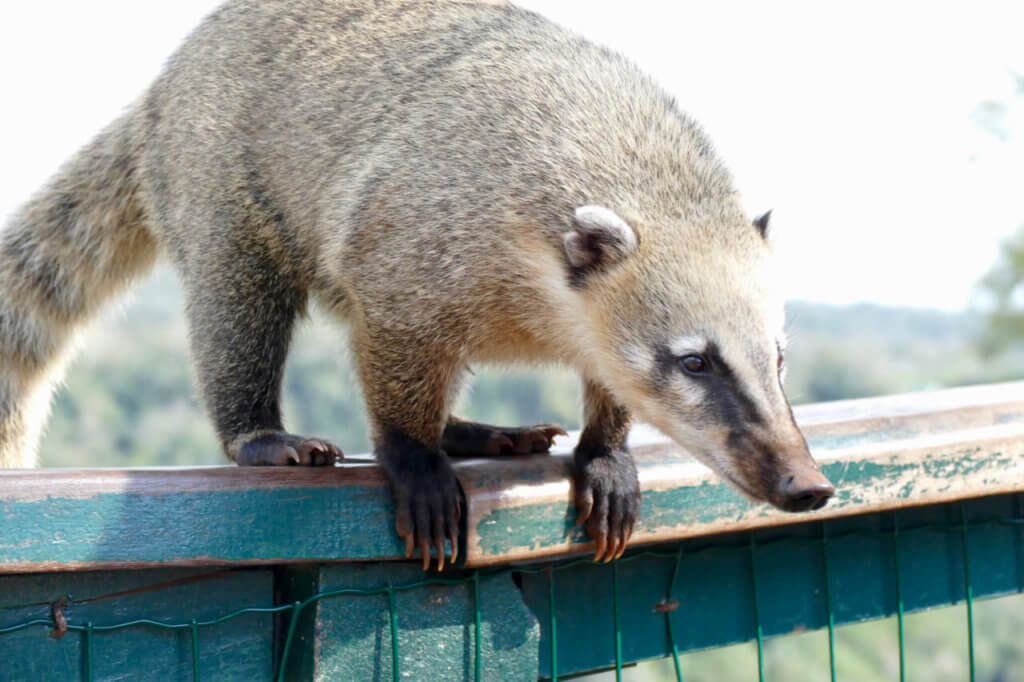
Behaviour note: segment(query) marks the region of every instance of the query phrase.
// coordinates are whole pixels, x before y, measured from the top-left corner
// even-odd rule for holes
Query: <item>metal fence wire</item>
[[[106,624],[59,622],[57,617],[37,618],[0,628],[0,636],[39,626],[77,633],[84,637],[84,680],[94,681],[97,655],[102,655],[102,637],[123,629],[149,627],[190,632],[193,679],[200,682],[200,639],[209,629],[246,614],[271,614],[286,613],[290,616],[275,679],[283,682],[301,613],[321,600],[386,595],[390,627],[392,676],[396,682],[402,678],[402,653],[400,649],[396,594],[427,586],[466,585],[472,587],[474,619],[473,645],[475,653],[473,680],[484,680],[481,639],[481,578],[507,574],[542,575],[547,579],[547,623],[551,681],[559,680],[558,660],[559,648],[556,609],[558,575],[566,570],[594,563],[587,557],[535,566],[507,566],[497,569],[475,570],[456,578],[430,577],[402,584],[389,583],[373,588],[344,587],[321,591],[301,601],[267,608],[242,608],[216,619],[170,623],[144,618]],[[914,576],[903,576],[900,559],[902,541],[909,536],[925,533],[959,534],[961,543],[970,679],[975,680],[973,600],[970,541],[972,532],[981,527],[1002,526],[1024,526],[1024,515],[970,520],[961,504],[958,523],[930,523],[901,528],[895,515],[891,529],[879,531],[852,530],[833,534],[827,521],[821,522],[820,536],[783,535],[759,541],[756,532],[750,533],[748,544],[754,638],[757,644],[758,682],[765,681],[764,640],[761,612],[759,553],[768,547],[788,543],[820,547],[824,570],[824,584],[827,619],[830,678],[836,680],[834,597],[830,566],[830,548],[838,541],[851,538],[889,539],[893,554],[900,681],[906,681],[904,622],[904,591]],[[624,659],[619,611],[619,565],[643,559],[658,559],[673,562],[663,602],[656,610],[665,614],[665,627],[677,681],[684,681],[684,672],[670,614],[677,610],[676,599],[680,568],[689,559],[724,547],[713,544],[691,549],[678,547],[633,551],[606,566],[613,605],[609,642],[614,649],[616,679],[621,681],[623,665],[633,663]],[[31,606],[23,604],[0,606],[0,612]],[[61,601],[65,608],[76,603],[67,595]]]

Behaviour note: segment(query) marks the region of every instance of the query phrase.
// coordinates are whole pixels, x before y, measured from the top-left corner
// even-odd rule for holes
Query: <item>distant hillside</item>
[[[787,306],[790,368],[787,380],[787,388],[793,402],[814,402],[952,386],[1010,380],[1024,376],[1024,356],[1019,349],[994,358],[984,359],[973,343],[983,320],[980,314],[970,312],[954,313],[905,307],[889,307],[866,303],[847,306],[836,306],[794,301]]]

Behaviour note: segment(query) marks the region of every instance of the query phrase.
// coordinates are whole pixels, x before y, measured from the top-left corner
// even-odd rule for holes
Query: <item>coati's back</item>
[[[661,226],[701,203],[723,203],[735,210],[731,183],[702,134],[665,93],[623,57],[594,45],[527,10],[498,2],[346,2],[242,0],[228,3],[206,20],[171,61],[146,100],[144,166],[162,227],[199,248],[196,219],[197,200],[236,197],[282,242],[281,257],[295,259],[295,272],[312,275],[311,263],[323,270],[338,262],[345,240],[385,239],[387,250],[432,252],[440,241],[457,240],[461,260],[487,262],[509,242],[498,228],[509,221],[540,232],[557,245],[575,207],[599,198]],[[396,230],[395,238],[353,232]]]

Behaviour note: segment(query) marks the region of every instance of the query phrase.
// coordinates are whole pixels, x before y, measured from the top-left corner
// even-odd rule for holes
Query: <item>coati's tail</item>
[[[62,167],[43,189],[11,217],[0,233],[0,467],[34,467],[37,442],[48,412],[52,387],[58,381],[76,329],[132,280],[150,269],[156,258],[156,244],[146,226],[138,198],[137,158],[131,132],[131,112],[111,125]]]

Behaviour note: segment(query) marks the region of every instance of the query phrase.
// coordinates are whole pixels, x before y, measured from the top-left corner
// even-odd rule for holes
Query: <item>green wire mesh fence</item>
[[[131,628],[157,628],[187,632],[190,640],[193,680],[201,680],[200,641],[215,626],[248,614],[284,614],[288,616],[275,677],[283,682],[295,642],[297,626],[304,611],[324,600],[386,596],[390,636],[391,678],[401,680],[403,655],[400,645],[397,594],[430,586],[465,586],[472,589],[474,661],[472,679],[485,680],[486,664],[483,659],[481,578],[505,575],[546,581],[546,604],[534,609],[546,633],[547,669],[538,673],[559,680],[559,577],[580,567],[594,565],[590,558],[579,558],[540,565],[508,566],[487,570],[475,570],[453,577],[427,576],[420,580],[396,584],[390,582],[371,588],[344,587],[319,591],[305,599],[272,607],[242,608],[218,618],[170,623],[144,617],[117,623],[66,622],[63,614],[76,603],[68,594],[60,600],[60,607],[50,615],[0,627],[0,648],[6,635],[30,628],[39,627],[77,633],[84,638],[83,679],[95,680],[97,656],[103,656],[103,639],[110,633]],[[761,559],[766,550],[804,546],[820,552],[828,637],[830,679],[836,680],[836,661],[833,558],[835,544],[849,539],[872,539],[891,547],[896,605],[900,681],[906,680],[904,621],[904,593],[914,576],[903,575],[901,558],[903,543],[915,535],[937,533],[958,538],[961,554],[963,599],[966,609],[970,680],[975,680],[974,586],[972,581],[971,538],[980,528],[1013,527],[1017,535],[1024,524],[1024,515],[1019,514],[972,520],[964,505],[957,505],[958,520],[902,526],[897,515],[891,515],[891,527],[883,530],[833,530],[834,522],[818,522],[820,534],[785,533],[768,538],[757,532],[747,534],[745,549],[749,565],[752,629],[757,648],[758,681],[765,679],[762,607],[765,594],[758,588],[764,581]],[[736,546],[710,542],[700,547],[689,544],[634,551],[602,568],[606,575],[612,603],[612,618],[608,625],[616,679],[621,680],[624,665],[634,662],[624,657],[622,621],[620,617],[621,592],[620,567],[644,559],[671,563],[663,600],[654,610],[664,614],[664,626],[676,679],[682,682],[686,676],[673,623],[678,610],[680,572],[687,562],[726,547],[735,550]],[[20,604],[0,607],[0,613],[28,606]]]

